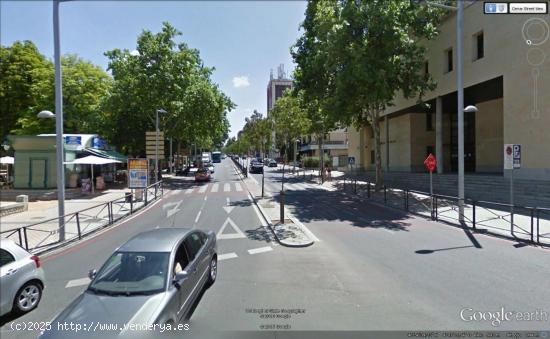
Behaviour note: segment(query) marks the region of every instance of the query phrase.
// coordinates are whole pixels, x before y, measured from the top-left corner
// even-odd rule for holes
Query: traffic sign
[[[504,144],[504,169],[510,170],[513,169],[517,169],[521,168],[521,145],[517,144]]]
[[[354,165],[355,163],[355,157],[353,156],[348,156],[348,164],[350,165]]]
[[[424,164],[428,171],[432,172],[436,169],[437,165],[437,161],[434,155],[430,153],[426,159],[425,158]]]
[[[514,169],[519,168],[521,168],[521,145],[517,144],[516,144],[514,145],[513,146],[513,155],[512,153],[513,159],[513,167]]]

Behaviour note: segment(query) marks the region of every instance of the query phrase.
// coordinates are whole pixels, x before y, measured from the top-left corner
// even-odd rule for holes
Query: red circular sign
[[[433,172],[437,166],[437,162],[435,156],[432,155],[434,154],[429,154],[427,158],[425,159],[424,164],[427,169],[431,172]]]
[[[510,155],[512,154],[512,148],[511,146],[507,146],[506,151],[507,154]]]

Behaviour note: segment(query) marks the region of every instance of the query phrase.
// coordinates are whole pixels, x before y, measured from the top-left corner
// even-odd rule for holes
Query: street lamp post
[[[464,5],[463,1],[457,1],[457,6],[455,7],[431,2],[423,0],[412,0],[412,2],[428,5],[454,11],[456,11],[456,27],[457,71],[457,98],[458,142],[458,196],[459,220],[462,224],[464,221],[464,201],[465,197],[464,190],[464,111],[465,113],[464,102],[463,73],[463,21]]]
[[[63,130],[63,124],[62,119],[59,114],[55,114],[49,111],[45,110],[38,113],[37,117],[41,119],[56,119],[56,174],[57,180],[58,202],[58,207],[59,241],[64,241],[65,239],[64,217],[65,213],[64,205],[65,195],[65,190],[64,160]],[[57,95],[58,91],[57,72],[56,74],[56,87],[55,91],[56,99],[56,109],[61,108],[61,101],[58,105],[58,100]],[[59,91],[61,91],[61,86],[59,86]]]
[[[159,132],[159,113],[167,113],[167,111],[163,109],[157,109],[156,112],[156,127],[155,148],[155,183],[159,182],[158,181],[159,164],[158,159],[159,156],[158,153],[159,144],[158,146]]]
[[[65,193],[64,149],[63,136],[63,117],[62,94],[62,77],[61,70],[60,39],[59,16],[59,7],[61,0],[53,0],[53,24],[54,46],[55,83],[55,110],[56,114],[47,111],[43,111],[38,114],[39,118],[56,118],[56,167],[57,187],[58,209],[59,241],[65,241],[65,223],[64,219],[65,211],[64,207]]]
[[[262,189],[261,193],[262,199],[264,196],[264,188],[265,170],[265,163],[263,163],[262,174]],[[263,161],[265,161],[265,149],[266,139],[264,136],[262,139],[263,153],[263,157],[264,157]]]

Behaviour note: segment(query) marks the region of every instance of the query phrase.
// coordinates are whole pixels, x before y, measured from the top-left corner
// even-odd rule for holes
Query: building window
[[[454,49],[450,48],[445,51],[445,60],[446,60],[445,64],[446,68],[445,69],[445,73],[451,72],[453,69],[453,50]]]
[[[474,61],[480,59],[484,57],[484,36],[483,32],[480,32],[474,35]]]
[[[434,151],[434,146],[427,146],[426,151],[426,156],[430,155],[428,154],[432,154],[436,153]]]
[[[427,79],[429,76],[429,63],[430,62],[426,61],[424,63],[424,77]]]
[[[373,150],[371,150],[371,154],[370,161],[371,159],[371,164],[374,164],[375,162],[375,151]]]
[[[426,116],[426,131],[432,131],[434,130],[433,125],[433,114],[431,113],[427,113]]]

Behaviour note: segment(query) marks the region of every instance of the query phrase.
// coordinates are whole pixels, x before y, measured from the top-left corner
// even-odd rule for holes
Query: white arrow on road
[[[237,226],[232,220],[228,217],[222,226],[217,234],[217,239],[229,239],[246,238],[246,236]],[[235,232],[234,233],[224,234],[223,233],[228,224],[229,225],[231,226]]]
[[[227,206],[223,206],[223,208],[226,212],[228,215],[234,208],[234,206],[230,206],[230,198],[228,197],[226,197]]]
[[[183,200],[178,201],[180,202],[175,202],[167,203],[163,205],[163,210],[164,210],[168,209],[167,214],[167,218],[169,218],[173,215],[179,211],[180,211],[179,207],[183,201]],[[171,208],[173,206],[175,206],[174,208]]]

